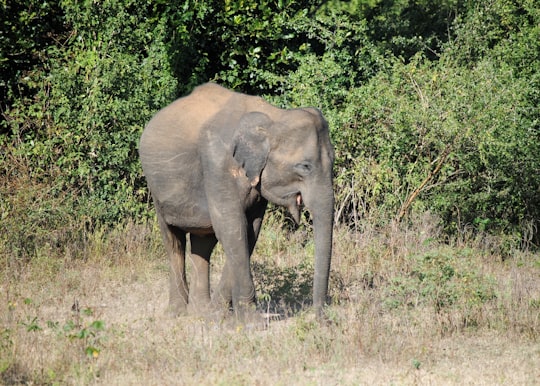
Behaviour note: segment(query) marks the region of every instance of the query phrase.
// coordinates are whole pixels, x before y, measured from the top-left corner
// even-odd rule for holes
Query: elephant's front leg
[[[255,288],[251,273],[249,256],[250,256],[247,220],[242,210],[238,215],[228,219],[218,225],[213,221],[214,228],[218,239],[222,245],[226,256],[226,260],[219,286],[215,294],[214,301],[224,306],[232,305],[235,312],[238,316],[242,316],[245,312],[255,304]]]
[[[238,316],[242,316],[246,310],[255,304],[255,289],[250,268],[250,253],[248,223],[248,219],[246,215],[246,198],[249,194],[251,187],[247,178],[239,171],[237,163],[224,152],[222,139],[218,138],[208,149],[207,158],[202,157],[204,173],[204,186],[212,227],[225,252],[226,260],[221,281],[215,298],[218,303],[232,304],[235,312]]]
[[[259,202],[249,209],[246,214],[247,222],[248,258],[248,273],[243,275],[250,278],[252,287],[253,299],[248,302],[250,304],[255,304],[255,291],[252,278],[250,266],[250,260],[258,238],[267,205],[267,201],[265,199],[261,198]],[[236,279],[235,275],[239,272],[234,269],[233,264],[229,264],[229,259],[227,259],[218,288],[217,295],[220,303],[222,303],[230,307],[233,302],[233,290]]]

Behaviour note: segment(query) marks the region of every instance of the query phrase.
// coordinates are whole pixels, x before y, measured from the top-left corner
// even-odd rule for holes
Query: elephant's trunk
[[[334,197],[331,181],[321,193],[320,184],[317,189],[313,190],[314,194],[302,194],[303,199],[306,206],[312,214],[314,231],[315,253],[315,268],[313,286],[313,304],[317,313],[320,314],[325,303],[327,296],[332,249]]]

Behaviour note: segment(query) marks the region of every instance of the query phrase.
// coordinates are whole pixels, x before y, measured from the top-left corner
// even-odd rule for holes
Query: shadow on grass
[[[252,267],[258,298],[258,307],[261,311],[273,314],[278,314],[282,317],[290,317],[307,308],[312,305],[312,296],[313,268],[303,264],[291,267],[280,267],[275,264],[253,262]]]
[[[31,378],[26,369],[22,367],[19,363],[15,362],[10,364],[6,369],[0,372],[0,383],[4,385],[16,385],[31,384]]]

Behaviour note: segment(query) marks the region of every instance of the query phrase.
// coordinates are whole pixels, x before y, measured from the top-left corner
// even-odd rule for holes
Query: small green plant
[[[80,343],[85,354],[90,358],[97,358],[101,351],[101,343],[104,338],[105,324],[103,320],[94,320],[81,326],[81,320],[77,317],[75,321],[71,320],[62,326],[62,332],[64,336],[72,341],[75,341]],[[85,309],[82,313],[86,316],[92,316],[93,314],[92,309]],[[58,328],[58,325],[54,324],[55,328]]]
[[[317,321],[308,318],[307,314],[303,313],[305,314],[298,315],[297,319],[293,327],[295,337],[301,342],[305,342],[308,337],[313,334],[313,333],[317,328]]]
[[[33,318],[27,322],[22,322],[22,326],[23,325],[27,328],[25,329],[29,332],[40,331],[43,329],[39,326],[38,322],[38,318],[36,317]]]

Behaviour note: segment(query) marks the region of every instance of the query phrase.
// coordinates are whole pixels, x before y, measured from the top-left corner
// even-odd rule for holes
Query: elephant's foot
[[[257,308],[256,302],[253,299],[253,297],[245,298],[240,300],[234,301],[230,293],[219,291],[215,292],[211,302],[211,307],[214,311],[215,315],[219,315],[222,321],[225,325],[234,326],[240,328],[249,327],[251,330],[254,326],[263,327],[268,324],[268,318],[266,314],[262,314]]]
[[[176,301],[172,299],[170,299],[169,303],[166,310],[166,313],[169,317],[174,318],[187,315],[187,304],[183,301],[182,300]]]
[[[199,316],[203,317],[214,312],[215,308],[211,302],[210,299],[206,300],[206,299],[202,301],[198,299],[190,299],[189,303],[187,308],[190,315]]]
[[[262,313],[254,307],[244,308],[241,314],[235,312],[235,317],[230,318],[230,322],[233,327],[238,331],[257,331],[266,330],[269,328],[271,321],[276,321],[275,317],[269,317],[269,315],[265,313]]]
[[[248,320],[253,317],[255,317],[259,314],[256,309],[256,303],[250,299],[242,300],[233,303],[233,313],[237,320]]]
[[[229,312],[232,311],[232,296],[230,295],[230,291],[224,291],[220,289],[216,291],[212,297],[211,302],[212,308],[216,310],[225,311]]]

